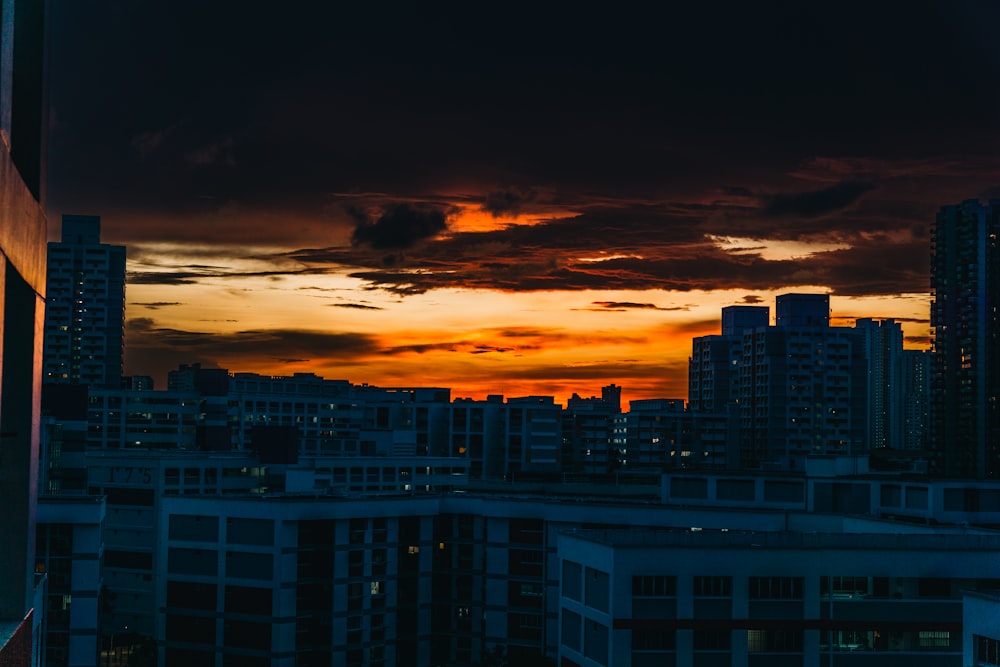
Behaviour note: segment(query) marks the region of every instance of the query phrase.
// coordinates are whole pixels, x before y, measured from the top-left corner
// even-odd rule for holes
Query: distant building
[[[875,320],[868,318],[859,318],[854,326],[865,334],[865,354],[867,362],[867,416],[868,426],[867,445],[869,449],[889,448],[896,449],[902,447],[904,402],[903,381],[903,336],[901,326],[891,319]]]
[[[700,412],[724,412],[728,405],[738,400],[740,381],[740,365],[743,353],[743,332],[769,326],[769,308],[765,306],[730,306],[722,309],[722,335],[712,335],[693,338],[692,355],[689,361],[688,388],[689,410]]]
[[[744,330],[743,352],[740,362],[740,391],[739,395],[741,464],[745,466],[773,465],[795,469],[802,465],[804,457],[819,454],[856,455],[866,450],[867,383],[865,337],[860,329],[829,326],[829,294],[787,294],[776,297],[776,326]]]
[[[123,372],[124,311],[125,305],[125,247],[100,243],[100,218],[96,216],[64,215],[62,222],[62,241],[48,244],[48,282],[45,326],[44,381],[50,383],[86,384],[97,387],[119,388]]]
[[[562,408],[551,396],[530,396],[524,397],[508,398],[506,406],[506,419],[505,476],[509,477],[522,472],[558,472],[560,468],[561,443],[562,442],[560,416]]]
[[[583,398],[574,393],[568,400],[566,407],[561,416],[562,422],[562,471],[597,473],[605,473],[617,467],[620,458],[619,453],[613,452],[612,441],[614,425],[621,412],[621,388],[613,384],[602,388],[602,397]]]
[[[902,380],[903,408],[903,431],[901,439],[901,448],[908,450],[923,450],[929,446],[929,417],[930,385],[930,353],[922,350],[904,350],[902,358],[903,363]]]
[[[931,324],[934,330],[931,377],[931,405],[932,441],[936,452],[932,462],[932,473],[952,477],[987,478],[1000,477],[1000,244],[1000,201],[985,203],[969,200],[955,206],[946,206],[939,211],[932,236],[931,283],[934,294],[931,310]]]

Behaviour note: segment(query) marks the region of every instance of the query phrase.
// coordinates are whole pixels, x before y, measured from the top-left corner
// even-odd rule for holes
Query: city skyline
[[[198,361],[237,370],[285,375],[303,371],[385,386],[449,386],[456,396],[596,394],[605,383],[622,385],[625,399],[684,396],[691,338],[717,332],[721,306],[772,302],[780,292],[830,292],[835,324],[851,326],[855,317],[896,318],[910,348],[929,344],[929,230],[940,206],[998,193],[997,93],[978,83],[996,75],[984,9],[917,7],[900,17],[882,7],[856,16],[849,6],[800,8],[796,14],[737,7],[676,9],[665,23],[634,15],[507,14],[482,23],[469,16],[317,9],[296,17],[175,2],[170,8],[114,8],[101,4],[53,12],[49,236],[56,240],[60,214],[100,214],[104,241],[129,247],[125,373],[163,376],[178,364]],[[931,42],[950,44],[941,54],[925,47]]]

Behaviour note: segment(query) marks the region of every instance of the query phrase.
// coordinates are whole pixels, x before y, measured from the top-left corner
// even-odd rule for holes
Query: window
[[[671,597],[676,595],[676,577],[672,576],[632,576],[632,594],[636,597]]]
[[[973,635],[974,653],[974,658],[977,664],[982,665],[1000,665],[1000,640],[977,635]]]
[[[582,602],[582,587],[581,583],[582,573],[582,565],[571,561],[563,561],[562,584],[562,593],[565,597]]]
[[[727,651],[731,649],[731,633],[729,630],[717,629],[705,629],[699,630],[695,629],[693,638],[695,650],[710,651]]]
[[[820,591],[821,595],[829,595],[831,589],[834,597],[866,597],[870,594],[869,578],[865,577],[844,576],[820,577]]]
[[[520,583],[519,586],[520,596],[525,597],[541,597],[544,592],[542,584],[534,583]]]
[[[751,577],[749,583],[748,598],[753,599],[771,600],[788,599],[802,599],[802,577]]]
[[[608,573],[592,568],[587,567],[585,571],[585,605],[605,612],[609,611],[609,591],[610,579]]]
[[[601,665],[608,665],[609,645],[609,631],[608,627],[589,619],[586,619],[584,633],[584,656]]]
[[[675,647],[675,632],[668,630],[658,630],[632,629],[632,651],[672,651]]]
[[[920,578],[918,581],[918,595],[921,597],[947,597],[951,596],[951,583],[949,579],[941,578]]]
[[[582,628],[581,630],[582,618],[580,615],[568,610],[562,609],[562,644],[575,651],[579,652],[581,650]]]
[[[802,652],[803,640],[803,635],[801,631],[781,630],[748,630],[748,641],[747,648],[748,652]]]
[[[732,578],[728,576],[696,576],[694,579],[694,595],[705,597],[732,597]]]
[[[946,631],[920,631],[918,634],[918,645],[922,648],[949,648],[951,644],[950,632]]]

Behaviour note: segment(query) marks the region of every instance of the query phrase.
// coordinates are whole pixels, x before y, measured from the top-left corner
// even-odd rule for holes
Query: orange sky
[[[519,291],[469,287],[443,287],[406,295],[376,288],[346,268],[303,272],[299,260],[280,259],[288,249],[279,247],[234,248],[158,243],[129,247],[129,273],[177,277],[177,267],[186,266],[192,275],[180,282],[147,280],[127,285],[126,372],[155,375],[161,387],[167,370],[192,362],[272,375],[312,372],[324,377],[385,386],[450,386],[454,397],[553,395],[562,403],[574,392],[583,396],[600,395],[600,387],[613,382],[623,387],[623,398],[686,397],[687,362],[694,336],[718,333],[721,307],[752,302],[772,306],[776,295],[790,291],[827,292],[827,286],[807,285],[765,290],[566,289]],[[929,295],[920,292],[892,297],[832,297],[830,306],[837,324],[851,326],[855,317],[894,318],[902,320],[909,347],[926,347]],[[767,260],[781,261],[844,248],[844,243],[760,242],[734,237],[716,237],[713,243],[734,256],[752,252]],[[496,218],[473,209],[458,208],[449,221],[447,235],[508,229],[513,226],[539,224],[535,216]],[[577,253],[576,264],[598,267],[620,256],[613,250]]]
[[[1000,197],[1000,89],[995,34],[1000,4],[931,3],[903,13],[890,3],[827,4],[671,3],[648,10],[567,11],[536,2],[529,15],[500,9],[489,14],[363,3],[303,3],[294,10],[241,11],[213,2],[61,3],[50,15],[48,177],[45,205],[56,240],[60,214],[101,215],[103,240],[128,246],[126,373],[152,375],[163,385],[168,369],[191,362],[280,375],[301,371],[376,385],[445,385],[456,395],[597,394],[606,383],[620,384],[625,398],[684,397],[691,337],[717,331],[723,305],[773,302],[777,293],[827,291],[840,324],[859,316],[900,318],[910,347],[929,345],[930,233],[938,209],[967,200]]]

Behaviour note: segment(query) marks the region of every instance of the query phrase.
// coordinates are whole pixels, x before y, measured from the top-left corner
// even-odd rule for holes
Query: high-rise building
[[[120,386],[123,369],[125,271],[125,247],[100,243],[100,218],[96,216],[64,215],[62,221],[62,241],[48,244],[48,303],[45,322],[44,382],[82,384],[108,388]]]
[[[776,326],[745,330],[743,337],[743,354],[739,364],[740,380],[739,407],[741,419],[741,462],[743,466],[774,465],[797,469],[808,455],[822,454],[853,455],[866,451],[866,364],[864,335],[859,329],[829,326],[829,296],[825,294],[787,294],[776,297]]]
[[[1000,201],[985,203],[969,200],[955,206],[945,206],[938,212],[932,238],[931,278],[934,295],[931,310],[931,324],[934,330],[934,345],[932,353],[931,392],[932,445],[936,451],[932,460],[932,473],[951,477],[988,478],[1000,477],[1000,245]]]
[[[722,334],[697,337],[692,340],[692,355],[689,360],[688,391],[689,410],[701,412],[721,412],[726,410],[726,406],[737,401],[740,381],[739,366],[743,351],[743,331],[768,326],[770,309],[766,306],[730,306],[722,309]]]
[[[867,413],[868,430],[867,441],[869,449],[891,448],[898,449],[902,447],[904,398],[903,387],[903,336],[900,324],[891,319],[875,320],[868,318],[858,318],[855,327],[864,333],[866,350],[868,394]]]
[[[911,450],[922,450],[927,448],[929,441],[928,407],[929,403],[929,363],[930,353],[923,350],[904,350],[902,358],[903,362],[902,383],[903,405],[903,416],[901,448]]]

